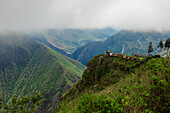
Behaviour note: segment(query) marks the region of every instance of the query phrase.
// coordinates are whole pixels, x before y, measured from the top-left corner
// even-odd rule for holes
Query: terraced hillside
[[[43,103],[41,111],[43,112],[47,112],[51,111],[58,106],[58,103],[62,94],[63,94],[78,80],[79,80],[85,68],[82,64],[65,56],[64,56],[50,48],[38,42],[23,38],[16,34],[10,33],[12,34],[8,34],[0,35],[0,93],[2,98],[4,102],[8,102],[12,96],[16,95],[19,97],[24,95],[28,95],[35,94],[42,91],[43,99]]]

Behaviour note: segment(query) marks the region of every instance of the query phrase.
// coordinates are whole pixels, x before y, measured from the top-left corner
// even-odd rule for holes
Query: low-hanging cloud
[[[170,0],[0,0],[0,30],[33,30],[37,29],[60,28],[97,28],[112,27],[125,29],[139,31],[170,31]]]

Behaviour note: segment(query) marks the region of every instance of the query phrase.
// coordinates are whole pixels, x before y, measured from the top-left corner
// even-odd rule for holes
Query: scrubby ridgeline
[[[88,42],[95,41],[102,41],[114,34],[120,31],[112,28],[104,28],[102,29],[52,29],[41,31],[36,31],[38,32],[24,34],[23,36],[43,43],[51,48],[52,48],[58,52],[59,52],[65,55],[70,56],[70,54],[74,52],[77,48],[82,46],[88,43]]]
[[[56,46],[54,44],[55,42],[56,44],[57,45],[57,42],[47,41],[50,40],[50,36],[46,36],[45,34],[41,33],[36,33],[34,34],[29,34],[25,35],[24,33],[24,37],[29,38],[29,39],[37,41],[42,43],[51,48],[60,53],[64,55],[70,56],[70,54],[69,54],[63,49],[62,49],[59,47],[60,45]]]
[[[44,45],[28,39],[23,38],[13,34],[7,34],[5,35],[1,35],[0,38],[0,88],[1,95],[3,102],[9,101],[12,96],[16,95],[21,98],[23,95],[27,95],[36,94],[42,92],[43,99],[43,103],[41,111],[44,112],[49,112],[49,110],[52,110],[57,107],[61,96],[63,94],[78,80],[79,80],[85,68],[83,65],[71,59],[60,54],[48,47]]]
[[[139,63],[131,60],[124,59],[120,57],[110,57],[107,55],[102,54],[92,58],[88,63],[87,68],[84,72],[81,79],[66,93],[62,97],[61,101],[64,102],[59,106],[61,107],[55,111],[58,112],[65,112],[69,113],[74,112],[85,112],[83,113],[92,112],[150,112],[168,112],[169,108],[168,109],[169,103],[169,86],[170,64],[170,60],[163,58],[153,58],[141,59]]]
[[[116,34],[115,34],[103,42],[96,41],[88,43],[84,46],[79,48],[72,54],[72,58],[77,60],[84,64],[85,65],[87,65],[87,63],[92,57],[97,55],[100,54],[105,53],[105,50],[112,50],[113,53],[119,53],[123,52],[125,54],[129,54],[129,55],[133,53],[147,54],[148,50],[148,45],[151,40],[153,45],[154,51],[152,52],[157,53],[159,52],[159,49],[157,48],[158,44],[161,39],[163,40],[163,43],[169,36],[170,38],[170,33],[168,32],[163,33],[155,32],[135,32],[123,30]],[[95,49],[98,48],[100,49]]]

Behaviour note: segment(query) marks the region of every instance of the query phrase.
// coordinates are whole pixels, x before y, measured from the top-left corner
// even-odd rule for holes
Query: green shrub
[[[143,112],[150,112],[148,113],[155,112],[168,112],[169,101],[168,100],[168,83],[166,83],[166,81],[161,79],[158,77],[154,75],[151,78],[151,83],[149,89],[140,85],[137,86],[133,85],[132,87],[128,86],[127,85],[124,89],[122,88],[118,89],[118,93],[116,94],[111,93],[112,97],[113,98],[107,97],[104,95],[100,95],[97,97],[96,97],[92,94],[90,94],[92,95],[86,94],[82,97],[80,99],[78,103],[78,111],[80,112],[87,113],[91,112],[104,113],[112,113],[119,112],[117,113],[124,112],[136,112],[134,111]]]
[[[78,106],[78,110],[79,112],[88,113],[92,112],[103,113],[119,113],[123,112],[123,108],[120,102],[121,102],[121,100],[117,98],[118,99],[112,100],[111,98],[107,97],[107,98],[103,95],[98,95],[100,96],[96,97],[93,95],[85,94],[80,100]]]
[[[6,104],[2,104],[4,105],[0,107],[1,109],[0,108],[0,113],[2,112],[3,113],[9,113],[7,112],[14,113],[23,113],[32,112],[36,112],[38,108],[41,104],[41,98],[42,98],[40,93],[36,95],[32,95],[30,96],[24,97],[20,99],[15,96],[12,97],[11,102],[12,103]]]
[[[161,58],[161,56],[159,55],[154,55],[153,58]]]

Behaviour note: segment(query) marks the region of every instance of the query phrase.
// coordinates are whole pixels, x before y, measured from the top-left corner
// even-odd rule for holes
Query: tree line
[[[170,38],[168,38],[165,43],[165,45],[163,43],[162,38],[160,41],[158,46],[156,47],[160,48],[160,50],[159,54],[160,54],[163,48],[165,49],[163,50],[167,50],[167,51],[166,53],[168,58],[169,54],[170,42]],[[154,48],[152,46],[152,42],[150,41],[148,49],[149,56],[153,55],[150,53],[152,53]],[[165,48],[164,47],[165,46]]]

